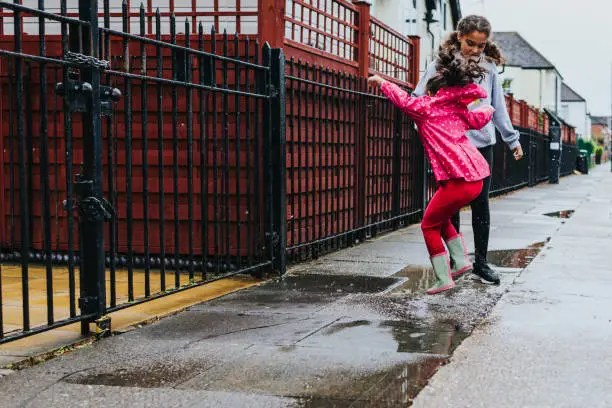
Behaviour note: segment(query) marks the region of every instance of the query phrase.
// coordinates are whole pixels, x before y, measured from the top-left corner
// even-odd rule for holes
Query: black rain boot
[[[499,275],[492,269],[490,267],[486,262],[478,262],[474,263],[472,273],[475,279],[480,280],[482,283],[500,285],[500,280]]]

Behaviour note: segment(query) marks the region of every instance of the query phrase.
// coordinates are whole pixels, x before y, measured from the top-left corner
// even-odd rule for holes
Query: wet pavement
[[[612,279],[609,246],[612,241],[612,219],[609,215],[612,207],[612,175],[607,165],[596,168],[588,177],[576,176],[557,187],[548,187],[549,196],[555,196],[560,208],[574,208],[574,213],[548,211],[544,208],[533,209],[549,217],[552,212],[562,222],[542,251],[516,279],[514,283],[485,320],[455,352],[449,364],[440,369],[416,399],[413,406],[421,408],[510,407],[612,407],[612,377],[609,372],[612,361],[612,352],[608,345],[612,337]],[[547,199],[543,196],[539,206]]]
[[[564,229],[585,220],[580,206],[585,196],[572,191],[576,185],[584,190],[593,184],[590,176],[565,178],[559,186],[544,185],[521,191],[492,202],[491,262],[501,270],[501,286],[482,285],[466,276],[458,280],[456,289],[433,297],[423,294],[434,278],[418,226],[407,228],[293,268],[288,276],[189,308],[184,313],[100,342],[31,368],[0,375],[0,393],[3,407],[75,407],[79,406],[156,407],[407,407],[414,401],[421,407],[466,406],[500,406],[497,401],[480,404],[455,404],[454,393],[444,393],[446,384],[458,384],[497,371],[489,365],[490,354],[469,357],[483,366],[478,373],[465,373],[461,379],[455,378],[454,362],[477,334],[501,325],[495,305],[501,300],[508,305],[529,305],[531,316],[545,315],[544,309],[556,306],[564,299],[546,296],[547,280],[535,273],[532,286],[524,286],[523,269],[543,268],[550,262],[557,267],[559,276],[576,276],[579,272],[564,265],[555,248],[567,255],[572,235],[563,236]],[[571,290],[561,285],[558,276],[554,283],[573,302],[592,295],[593,286],[584,282]],[[575,207],[576,212],[570,220],[543,215]],[[467,243],[471,247],[470,212],[461,216]],[[591,245],[582,247],[595,263],[601,259]],[[582,258],[568,258],[568,266]],[[577,313],[565,305],[570,316]],[[515,357],[506,355],[509,365]],[[562,326],[561,321],[547,326]],[[445,380],[437,380],[443,372]]]

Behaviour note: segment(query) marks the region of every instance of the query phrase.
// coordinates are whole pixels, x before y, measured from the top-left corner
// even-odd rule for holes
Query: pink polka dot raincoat
[[[381,86],[381,90],[390,100],[394,104],[415,121],[426,154],[431,164],[437,182],[452,179],[463,179],[469,182],[483,179],[490,175],[489,165],[479,151],[469,140],[466,135],[466,131],[471,129],[478,130],[482,128],[491,120],[494,110],[491,106],[486,106],[470,111],[467,107],[470,103],[482,98],[487,98],[487,93],[483,88],[475,84],[470,84],[463,87],[450,87],[440,89],[434,97],[427,96],[413,97],[391,82],[385,81]]]

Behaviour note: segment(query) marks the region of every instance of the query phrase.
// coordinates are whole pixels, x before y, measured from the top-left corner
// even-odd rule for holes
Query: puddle
[[[301,274],[295,274],[271,281],[258,286],[239,291],[222,298],[210,301],[207,305],[212,306],[222,305],[226,307],[231,304],[237,305],[242,308],[249,304],[248,308],[284,309],[292,307],[307,308],[314,304],[328,304],[347,295],[358,294],[375,294],[382,293],[403,280],[393,277],[374,277],[347,275]]]
[[[570,217],[574,214],[575,210],[564,210],[562,211],[553,212],[549,213],[545,213],[544,215],[550,217],[565,219],[572,218]]]
[[[406,326],[406,322],[398,321],[385,321],[380,324],[380,327],[386,327],[391,329],[392,336],[398,345],[397,352],[410,353],[422,353],[448,355],[452,354],[456,348],[469,334],[467,332],[456,330],[455,326],[448,323],[436,323],[422,327],[410,327]]]
[[[274,282],[262,285],[260,288],[266,290],[298,290],[303,292],[332,293],[346,294],[359,293],[376,293],[381,292],[400,281],[393,277],[373,277],[349,275],[300,274],[298,275],[289,275]]]
[[[527,267],[540,252],[545,245],[545,242],[540,242],[523,249],[496,250],[488,252],[488,259],[489,263],[495,266],[503,268],[508,268],[523,269]],[[473,254],[471,254],[471,255],[473,259]]]
[[[432,286],[435,281],[433,269],[429,267],[417,266],[409,266],[391,276],[395,277],[408,279],[406,281],[392,290],[392,294],[401,295],[423,294],[428,288]]]
[[[383,278],[379,277],[347,275],[302,274],[297,275],[289,275],[258,287],[258,291],[287,292],[292,292],[296,291],[304,293],[344,294],[363,293],[379,293],[398,283],[401,280],[394,277],[387,277]]]
[[[87,385],[119,386],[124,387],[151,388],[158,388],[167,387],[184,382],[201,372],[209,369],[211,365],[204,361],[194,362],[158,363],[144,367],[119,368],[111,372],[95,372],[79,374],[63,380],[68,383]]]
[[[411,404],[416,395],[424,388],[431,376],[443,365],[449,360],[445,358],[429,358],[415,364],[403,364],[397,365],[387,372],[383,380],[367,395],[363,396],[369,403],[369,407],[405,407]]]
[[[274,393],[280,386],[284,393],[300,397],[298,406],[306,408],[337,407],[407,407],[426,384],[428,380],[440,366],[446,363],[452,354],[469,333],[458,329],[453,322],[441,321],[426,323],[419,320],[346,320],[335,323],[319,333],[299,342],[295,347],[282,347],[288,361],[304,361],[290,381],[272,380],[268,376],[277,376],[277,372],[265,373],[257,378],[258,384],[245,385],[247,391]],[[312,350],[318,350],[326,356],[322,359],[312,356]],[[241,384],[248,384],[248,378],[238,378]],[[292,389],[293,381],[297,387]]]
[[[400,353],[422,353],[446,356],[452,354],[455,348],[470,334],[462,330],[458,330],[453,322],[436,322],[426,325],[417,321],[393,320],[371,321],[365,320],[355,320],[336,323],[322,330],[320,337],[312,337],[298,344],[301,346],[333,348],[339,350],[356,339],[362,339],[359,344],[373,349],[394,351]]]
[[[397,364],[386,370],[376,372],[352,379],[353,384],[363,390],[363,394],[357,398],[328,398],[317,395],[300,399],[297,406],[301,408],[389,408],[397,407],[402,408],[410,406],[417,395],[425,386],[432,375],[443,365],[447,363],[447,358],[430,357],[415,363],[405,363]],[[334,387],[332,378],[332,383],[327,385],[331,388]]]
[[[343,330],[363,326],[370,326],[371,322],[364,320],[357,320],[355,321],[338,323],[331,326],[322,331],[322,334],[327,335],[332,335],[337,333]]]

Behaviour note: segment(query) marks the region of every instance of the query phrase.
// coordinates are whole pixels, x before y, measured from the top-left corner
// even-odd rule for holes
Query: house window
[[[569,113],[569,105],[567,104],[562,104],[561,106],[561,110],[560,114],[563,118],[568,119]]]

